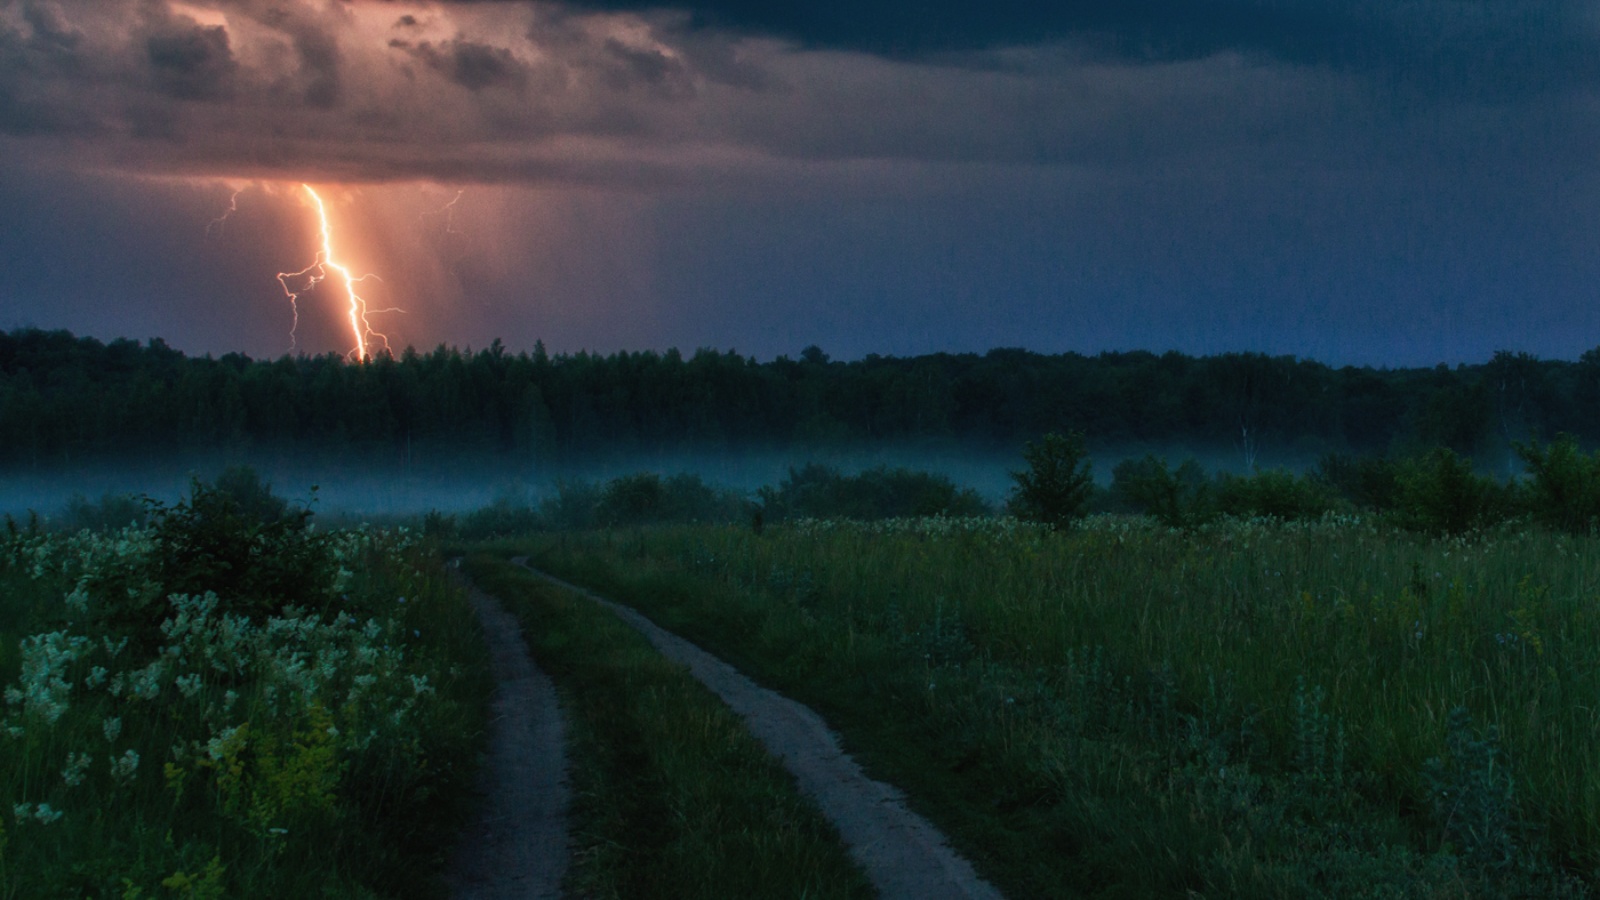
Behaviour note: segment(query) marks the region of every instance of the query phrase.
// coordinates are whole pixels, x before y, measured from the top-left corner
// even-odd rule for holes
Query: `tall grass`
[[[1294,523],[1227,520],[1185,532],[1156,527],[1144,519],[1100,517],[1073,531],[1054,534],[1003,520],[919,520],[863,525],[815,522],[784,529],[678,528],[545,539],[538,548],[540,563],[606,588],[789,691],[823,707],[883,771],[903,781],[1009,889],[1037,894],[1194,890],[1244,896],[1297,892],[1345,897],[1392,888],[1396,896],[1548,895],[1580,891],[1600,865],[1600,540],[1511,527],[1466,538],[1436,539],[1347,519]],[[896,746],[899,739],[936,740],[931,746]]]

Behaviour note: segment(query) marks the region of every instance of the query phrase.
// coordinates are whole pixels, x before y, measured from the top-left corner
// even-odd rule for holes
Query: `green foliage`
[[[681,473],[664,478],[654,473],[642,473],[613,479],[604,486],[594,508],[594,521],[607,526],[645,524],[661,522],[707,522],[726,523],[739,520],[746,513],[746,500],[737,493],[712,487],[697,475]]]
[[[776,487],[764,487],[758,492],[765,521],[806,518],[840,518],[864,520],[940,515],[957,517],[988,514],[988,506],[975,491],[958,488],[947,476],[899,468],[877,467],[847,476],[836,469],[816,463],[810,463],[800,468],[790,468],[787,477]]]
[[[1537,443],[1516,445],[1516,451],[1527,467],[1531,478],[1529,485],[1529,504],[1536,519],[1552,528],[1577,534],[1590,534],[1600,523],[1600,451],[1587,456],[1580,451],[1576,440],[1570,436],[1562,436],[1552,444],[1542,447]]]
[[[0,561],[0,670],[6,688],[0,728],[0,813],[5,819],[0,861],[0,896],[17,897],[439,897],[443,849],[465,815],[490,687],[479,637],[463,595],[448,586],[440,560],[403,533],[334,532],[318,540],[326,582],[294,595],[273,594],[281,608],[271,611],[215,591],[176,593],[155,579],[167,568],[157,556],[174,546],[226,549],[238,535],[190,540],[192,530],[243,529],[261,545],[245,562],[271,571],[287,564],[262,555],[287,548],[293,554],[303,534],[262,531],[213,485],[197,485],[194,495],[144,530],[9,534]],[[216,566],[211,570],[232,589],[287,583]],[[141,602],[138,629],[129,630],[130,591]],[[288,527],[302,520],[292,512],[267,525]]]
[[[1334,368],[1304,359],[1242,353],[1196,358],[1177,353],[1040,354],[1017,350],[837,361],[818,351],[764,362],[730,353],[549,354],[537,346],[518,354],[496,344],[475,352],[445,346],[350,363],[336,354],[255,361],[233,353],[219,359],[186,357],[159,341],[102,341],[24,328],[0,334],[0,467],[14,470],[102,462],[160,462],[179,454],[289,450],[337,459],[475,462],[492,457],[559,466],[592,462],[600,454],[797,447],[818,442],[846,446],[935,440],[979,447],[1014,446],[1058,426],[1064,409],[1092,445],[1175,444],[1206,450],[1233,449],[1243,437],[1247,454],[1296,446],[1341,447],[1362,455],[1443,444],[1463,453],[1495,451],[1497,440],[1568,432],[1590,445],[1600,440],[1600,419],[1588,414],[1600,394],[1596,357],[1576,363],[1501,355],[1488,364],[1439,369]]]
[[[1461,457],[1448,448],[1439,448],[1421,457],[1411,459],[1403,463],[1397,476],[1398,519],[1407,527],[1435,534],[1457,535],[1486,527],[1509,517],[1515,507],[1511,486],[1503,486],[1474,472],[1470,459]]]
[[[1469,541],[1426,538],[1375,518],[1279,522],[1227,518],[1179,531],[1124,517],[1095,516],[1062,533],[1001,519],[878,523],[818,522],[771,528],[760,539],[739,528],[659,529],[623,546],[572,534],[532,547],[542,564],[629,602],[752,675],[818,709],[875,770],[907,791],[1009,896],[1450,897],[1578,897],[1600,864],[1600,773],[1593,754],[1594,714],[1577,699],[1600,692],[1600,617],[1593,615],[1593,573],[1600,564],[1600,538],[1513,527],[1490,528]]]
[[[1054,432],[1046,434],[1039,442],[1025,443],[1022,453],[1028,469],[1011,473],[1015,486],[1007,508],[1020,519],[1042,523],[1058,529],[1066,527],[1084,514],[1084,507],[1093,493],[1094,483],[1082,433],[1074,432],[1066,436]]]
[[[81,494],[74,494],[70,499],[64,512],[62,526],[67,530],[75,531],[83,529],[98,532],[114,531],[126,527],[140,527],[145,524],[149,510],[142,497],[131,494],[105,493],[98,502],[89,500]]]
[[[1312,477],[1358,508],[1381,512],[1391,511],[1399,505],[1399,474],[1402,467],[1394,460],[1387,457],[1367,457],[1357,458],[1342,454],[1328,454],[1321,459]]]
[[[1215,493],[1217,510],[1222,514],[1243,517],[1269,517],[1287,521],[1319,518],[1333,509],[1333,500],[1326,488],[1311,478],[1299,476],[1282,469],[1267,469],[1245,476],[1222,473],[1216,479]]]
[[[324,604],[333,598],[335,568],[326,539],[308,527],[313,514],[309,508],[291,509],[248,469],[232,468],[211,485],[194,478],[189,497],[170,507],[151,501],[151,533],[154,544],[150,576],[161,592],[140,597],[132,614],[147,621],[165,614],[165,596],[173,593],[198,595],[210,590],[222,598],[226,610],[256,619],[276,613],[289,604]]]
[[[1193,459],[1187,460],[1174,471],[1170,469],[1166,461],[1153,455],[1148,455],[1141,460],[1125,459],[1114,466],[1111,493],[1133,511],[1151,515],[1168,527],[1179,528],[1193,527],[1211,519],[1215,512],[1212,488],[1199,464]]]
[[[1501,753],[1497,731],[1492,727],[1482,736],[1473,729],[1471,713],[1464,707],[1455,707],[1449,714],[1445,756],[1427,759],[1423,771],[1431,798],[1435,820],[1442,836],[1471,868],[1492,874],[1508,871],[1516,862],[1518,851],[1511,831],[1516,817],[1513,780]]]

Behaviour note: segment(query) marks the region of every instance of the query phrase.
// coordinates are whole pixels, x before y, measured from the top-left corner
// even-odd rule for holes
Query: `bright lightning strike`
[[[304,269],[291,273],[279,272],[277,277],[290,302],[294,317],[291,332],[291,350],[295,345],[295,333],[298,327],[298,302],[300,297],[328,278],[329,269],[336,273],[348,298],[348,317],[355,345],[348,355],[355,360],[367,360],[369,342],[377,342],[385,350],[390,349],[387,336],[374,330],[368,318],[370,313],[393,312],[404,312],[398,309],[371,310],[355,287],[368,279],[380,280],[373,273],[354,277],[348,266],[336,260],[332,240],[332,230],[323,199],[308,185],[302,183],[302,187],[313,202],[318,214],[321,242],[315,260]],[[303,286],[296,290],[290,287],[289,279],[304,279]]]

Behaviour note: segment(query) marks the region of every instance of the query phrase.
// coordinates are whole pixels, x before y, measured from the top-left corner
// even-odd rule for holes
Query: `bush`
[[[518,488],[509,488],[501,491],[489,505],[461,516],[456,531],[463,540],[483,540],[527,533],[544,527],[547,518],[533,507],[523,491]]]
[[[1177,528],[1192,527],[1213,518],[1215,511],[1211,488],[1204,472],[1195,460],[1186,460],[1176,471],[1170,470],[1166,461],[1153,455],[1148,455],[1140,460],[1126,459],[1114,466],[1111,493],[1133,510],[1153,516],[1167,526]]]
[[[1023,456],[1029,467],[1024,471],[1010,473],[1016,485],[1008,506],[1011,512],[1019,518],[1043,523],[1059,529],[1068,526],[1083,515],[1083,507],[1093,492],[1094,485],[1082,433],[1076,432],[1066,436],[1055,433],[1046,434],[1038,443],[1030,442],[1024,445]]]
[[[153,625],[168,612],[166,598],[172,594],[200,595],[211,590],[221,598],[224,611],[257,620],[279,613],[286,605],[329,601],[335,567],[327,542],[308,527],[313,514],[309,508],[292,509],[249,471],[230,470],[213,485],[193,479],[189,497],[170,507],[150,500],[152,550],[144,590],[127,590],[128,601],[111,603],[105,614],[138,631]]]
[[[1249,476],[1239,476],[1225,473],[1218,476],[1216,483],[1217,510],[1223,514],[1244,517],[1270,517],[1287,521],[1319,518],[1333,507],[1333,498],[1327,489],[1310,478],[1298,477],[1284,469],[1261,470]]]
[[[146,522],[149,510],[144,500],[138,495],[107,493],[96,503],[77,493],[69,500],[63,518],[63,527],[69,531],[89,530],[96,532],[114,531],[126,527],[142,527]]]
[[[864,520],[941,515],[959,517],[988,515],[991,509],[974,490],[959,488],[944,475],[880,466],[848,477],[832,467],[811,463],[799,469],[790,468],[786,479],[776,487],[763,487],[759,492],[763,518],[778,519],[813,518],[842,518]]]
[[[1535,518],[1549,527],[1578,534],[1592,532],[1600,522],[1600,453],[1585,456],[1579,449],[1576,440],[1568,436],[1561,436],[1555,443],[1543,448],[1536,443],[1516,446],[1516,452],[1528,467],[1531,479],[1528,485],[1530,507]]]
[[[1460,534],[1491,525],[1508,518],[1514,508],[1514,496],[1510,489],[1474,472],[1469,459],[1461,457],[1448,448],[1438,448],[1422,457],[1402,463],[1397,476],[1398,518],[1403,526],[1437,534]]]
[[[1383,512],[1395,509],[1399,504],[1399,463],[1386,457],[1355,458],[1341,454],[1330,454],[1323,457],[1312,476],[1316,480],[1360,508]]]

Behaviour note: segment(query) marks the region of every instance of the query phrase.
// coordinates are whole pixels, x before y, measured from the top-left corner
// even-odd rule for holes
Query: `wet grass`
[[[741,721],[682,667],[664,659],[641,636],[604,609],[489,555],[468,557],[465,569],[482,588],[496,595],[521,622],[536,662],[556,683],[568,726],[574,792],[573,829],[576,851],[566,884],[569,895],[587,898],[722,898],[872,897],[874,891],[848,857],[831,825],[798,793],[792,779],[745,729]]]

